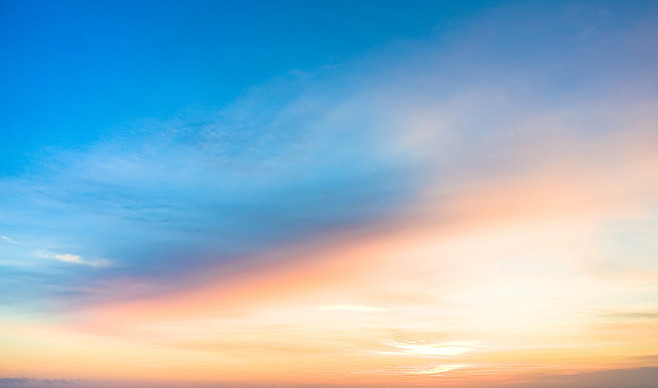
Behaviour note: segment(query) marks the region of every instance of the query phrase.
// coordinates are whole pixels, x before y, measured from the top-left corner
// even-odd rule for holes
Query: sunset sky
[[[655,388],[658,377],[658,3],[654,1],[56,1],[0,0],[0,387],[182,388],[239,387],[373,387]]]

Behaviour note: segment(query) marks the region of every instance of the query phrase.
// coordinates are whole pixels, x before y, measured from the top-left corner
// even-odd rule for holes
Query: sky
[[[70,387],[206,388],[213,387],[376,387],[651,388],[658,379],[658,115],[658,4],[651,1],[104,1],[0,1],[0,351],[0,387]]]

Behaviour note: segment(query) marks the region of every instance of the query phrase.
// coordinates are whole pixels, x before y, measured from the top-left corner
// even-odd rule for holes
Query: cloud
[[[443,344],[441,343],[435,344],[415,343],[407,342],[397,342],[388,345],[399,350],[400,353],[423,356],[457,356],[468,352],[472,350],[472,347],[462,346],[457,346],[453,344]]]
[[[388,311],[382,308],[370,306],[357,305],[345,304],[340,304],[338,305],[332,305],[323,307],[324,310],[336,310],[341,311],[362,312],[377,312]]]
[[[0,382],[4,384],[8,384],[25,383],[32,381],[36,381],[34,379],[24,378],[0,378]]]
[[[658,311],[635,311],[633,312],[620,312],[608,314],[603,316],[609,318],[627,320],[654,320],[658,319]]]
[[[104,267],[109,266],[113,263],[111,261],[106,259],[90,260],[84,260],[81,256],[72,254],[56,254],[39,251],[35,254],[39,257],[53,259],[61,262],[82,265],[94,267]]]
[[[79,379],[41,379],[27,378],[23,377],[21,378],[0,378],[0,386],[5,384],[10,385],[16,385],[25,388],[34,388],[51,386],[55,385],[77,385],[82,381]]]
[[[1,237],[0,235],[0,239],[5,242],[12,244],[17,244],[19,243],[15,240],[7,236],[2,235]]]
[[[59,255],[53,255],[52,257],[58,260],[63,262],[70,263],[85,265],[96,267],[101,267],[106,266],[111,264],[110,260],[102,259],[93,261],[83,260],[80,256],[76,255],[68,254],[63,254]]]
[[[643,360],[654,361],[657,365],[658,363],[658,354],[650,354],[652,355],[647,355],[633,357],[636,359]]]
[[[534,384],[519,384],[520,387],[539,387],[543,388],[568,386],[580,388],[622,388],[626,387],[641,388],[653,388],[658,380],[658,368],[654,367],[642,367],[644,368],[626,369],[617,369],[600,371],[588,373],[573,374],[539,377]]]
[[[433,368],[427,369],[416,370],[407,372],[405,372],[409,374],[424,375],[428,375],[439,374],[451,371],[457,369],[466,367],[468,365],[458,364],[453,365],[441,365]]]

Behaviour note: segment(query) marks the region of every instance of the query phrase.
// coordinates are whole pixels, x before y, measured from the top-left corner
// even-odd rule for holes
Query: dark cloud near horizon
[[[83,381],[79,379],[38,379],[22,377],[23,378],[0,378],[0,387],[7,385],[16,385],[22,388],[27,388],[36,387],[57,385],[64,384],[78,384]]]
[[[528,376],[528,382],[522,383],[509,383],[478,385],[469,385],[473,388],[497,387],[504,388],[560,388],[564,387],[577,388],[655,388],[658,380],[658,366],[627,369],[618,369],[576,374],[558,375],[542,375]],[[173,385],[165,384],[156,387],[200,388],[289,388],[375,388],[375,385],[343,385],[321,384],[288,384],[266,383],[262,384],[242,383],[183,383]],[[24,378],[0,378],[0,386],[14,386],[24,388],[42,388],[49,387],[59,384],[80,384],[83,380],[75,379],[35,379],[22,377]],[[122,382],[100,381],[84,381],[86,387],[93,388],[114,388],[118,387],[153,388],[153,384],[126,381]],[[395,384],[391,383],[390,387],[405,388],[411,388],[417,385]],[[434,385],[441,388],[444,384]]]

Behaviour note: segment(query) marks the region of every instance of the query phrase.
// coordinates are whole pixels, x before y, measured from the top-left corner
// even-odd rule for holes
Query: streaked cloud
[[[331,305],[322,307],[322,309],[327,310],[347,311],[356,312],[379,312],[386,311],[386,309],[370,306],[357,305],[347,304],[339,304],[337,305]]]
[[[3,235],[0,237],[1,240],[7,243],[14,244],[18,244],[18,242],[10,237]]]
[[[470,347],[462,346],[458,346],[450,344],[440,344],[442,343],[434,344],[416,343],[400,342],[396,342],[388,345],[399,350],[401,353],[424,356],[457,356],[468,352],[472,350]]]
[[[106,259],[90,260],[83,259],[81,256],[72,254],[55,254],[41,251],[37,251],[36,254],[37,257],[52,259],[62,262],[66,263],[82,265],[94,267],[104,267],[112,265],[111,261]]]
[[[424,375],[428,375],[439,374],[451,371],[457,369],[466,367],[468,365],[463,365],[459,364],[457,365],[442,365],[429,369],[419,370],[407,372],[407,373],[411,374]]]

